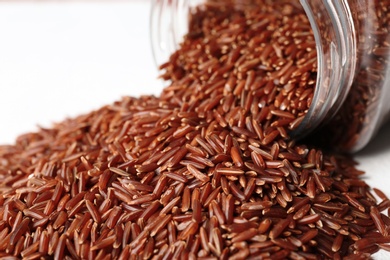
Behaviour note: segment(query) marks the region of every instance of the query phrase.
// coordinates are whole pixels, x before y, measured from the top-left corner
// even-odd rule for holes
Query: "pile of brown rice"
[[[0,258],[5,259],[37,259],[51,257],[62,259],[313,259],[365,259],[381,248],[389,250],[390,236],[389,199],[381,192],[375,189],[376,197],[360,177],[363,173],[355,168],[352,159],[289,140],[288,132],[299,124],[311,103],[316,79],[316,58],[315,44],[308,20],[296,1],[265,1],[262,5],[249,6],[209,4],[198,8],[191,20],[190,31],[179,49],[162,68],[163,78],[171,82],[159,97],[146,96],[138,98],[128,97],[91,113],[61,122],[50,128],[20,136],[14,145],[0,147]]]

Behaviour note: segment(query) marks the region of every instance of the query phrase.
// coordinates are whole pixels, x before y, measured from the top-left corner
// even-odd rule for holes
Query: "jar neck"
[[[301,137],[307,134],[333,116],[341,106],[347,95],[351,86],[356,72],[357,52],[356,32],[351,12],[347,0],[331,0],[327,1],[307,0],[300,0],[301,3],[309,19],[315,37],[317,52],[317,80],[312,103],[308,112],[301,124],[291,133],[293,137]]]

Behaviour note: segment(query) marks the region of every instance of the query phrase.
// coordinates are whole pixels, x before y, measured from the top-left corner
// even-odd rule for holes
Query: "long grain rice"
[[[128,97],[85,115],[63,121],[50,128],[20,136],[14,145],[0,147],[0,256],[11,259],[24,257],[28,259],[49,258],[74,259],[134,259],[273,259],[364,258],[380,249],[389,250],[390,202],[385,193],[375,190],[378,200],[371,193],[370,188],[360,177],[362,173],[349,158],[327,152],[308,144],[299,144],[289,138],[289,132],[301,123],[312,101],[317,71],[315,41],[308,21],[297,1],[266,1],[244,4],[208,0],[205,5],[194,9],[190,21],[189,32],[179,48],[162,67],[162,78],[170,82],[159,97],[147,96],[136,98]],[[378,46],[373,55],[381,55],[388,50]],[[370,76],[374,82],[378,77]]]

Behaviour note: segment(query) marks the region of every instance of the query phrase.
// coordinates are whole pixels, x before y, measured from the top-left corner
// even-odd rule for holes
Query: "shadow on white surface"
[[[390,153],[390,121],[383,126],[382,127],[377,134],[363,150],[358,153],[359,156],[374,156],[377,154]]]

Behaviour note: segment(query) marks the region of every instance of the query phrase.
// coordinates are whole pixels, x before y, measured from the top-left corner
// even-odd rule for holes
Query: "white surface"
[[[52,3],[48,2],[28,3],[8,3],[0,2],[0,144],[13,143],[15,138],[22,133],[36,130],[36,125],[50,126],[52,122],[62,121],[66,117],[88,112],[105,104],[109,104],[125,95],[137,96],[141,94],[159,94],[162,84],[156,80],[157,74],[152,58],[149,40],[149,1],[110,2]],[[359,168],[367,172],[365,179],[369,184],[382,190],[390,196],[390,125],[383,129],[375,140],[365,150],[358,154],[357,159],[361,164]],[[390,259],[390,255],[379,253],[375,259]]]
[[[102,2],[60,3],[43,2],[31,3],[0,3],[0,143],[11,143],[20,134],[35,129],[36,124],[48,126],[53,122],[61,121],[65,116],[74,116],[110,103],[124,95],[133,95],[159,93],[161,86],[156,82],[157,70],[152,58],[149,37],[149,6],[148,1],[106,3]]]

